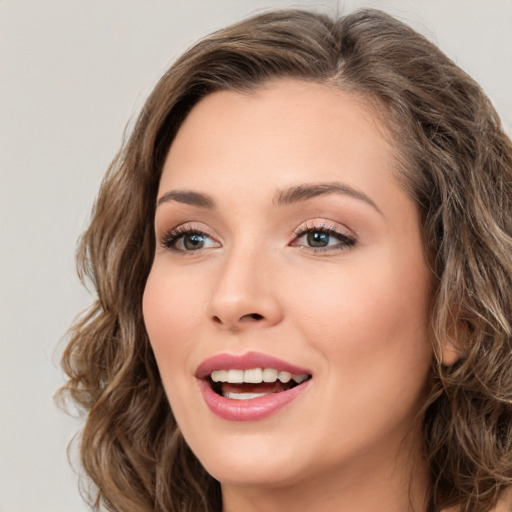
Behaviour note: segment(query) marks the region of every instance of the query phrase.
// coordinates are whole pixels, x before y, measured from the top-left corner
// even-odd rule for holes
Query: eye
[[[322,252],[334,250],[346,250],[356,244],[356,239],[352,236],[347,234],[336,228],[323,225],[321,226],[307,226],[298,229],[295,233],[296,238],[291,245],[313,250],[313,252]]]
[[[220,247],[220,243],[216,241],[209,235],[203,231],[192,227],[182,226],[166,232],[161,239],[161,245],[166,248],[176,251],[186,252],[190,252],[217,247]]]

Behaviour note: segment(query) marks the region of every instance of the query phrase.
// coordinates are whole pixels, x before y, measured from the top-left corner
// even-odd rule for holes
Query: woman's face
[[[217,92],[204,98],[187,116],[167,155],[159,188],[155,224],[157,243],[154,261],[145,290],[143,307],[145,322],[172,411],[189,446],[209,472],[226,486],[283,486],[333,475],[356,478],[389,473],[403,454],[403,439],[412,437],[419,448],[421,438],[414,419],[424,395],[432,354],[429,339],[429,307],[433,280],[424,258],[417,207],[394,179],[395,163],[389,139],[360,97],[318,84],[284,80],[270,83],[253,93]]]

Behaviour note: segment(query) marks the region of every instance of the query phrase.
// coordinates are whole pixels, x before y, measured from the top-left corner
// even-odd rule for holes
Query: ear
[[[441,344],[441,363],[446,366],[451,366],[463,357],[463,354],[459,348],[455,344],[454,340],[449,336],[447,336],[447,339],[443,340]]]
[[[459,314],[455,312],[455,308],[451,308],[447,323],[448,323],[444,338],[440,343],[441,353],[441,363],[446,366],[451,366],[461,359],[464,355],[464,353],[460,346],[460,341],[463,340],[467,332],[467,326],[460,318]]]

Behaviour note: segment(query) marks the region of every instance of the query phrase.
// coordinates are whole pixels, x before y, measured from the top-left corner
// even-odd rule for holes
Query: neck
[[[307,512],[355,512],[374,512],[378,510],[384,512],[426,512],[429,477],[425,462],[417,453],[415,457],[407,456],[401,457],[390,464],[389,459],[381,461],[375,453],[372,457],[362,457],[347,470],[331,471],[327,477],[324,473],[315,478],[312,474],[305,479],[287,485],[263,486],[265,487],[251,486],[222,485],[223,505],[223,512],[281,512],[285,510]]]

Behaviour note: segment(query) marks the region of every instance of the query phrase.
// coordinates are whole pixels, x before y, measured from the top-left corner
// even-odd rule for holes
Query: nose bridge
[[[272,256],[268,247],[260,246],[253,243],[240,243],[229,248],[223,261],[213,288],[208,306],[207,313],[214,322],[227,328],[236,330],[258,324],[259,326],[276,324],[281,318],[280,307],[272,281],[273,269]]]

